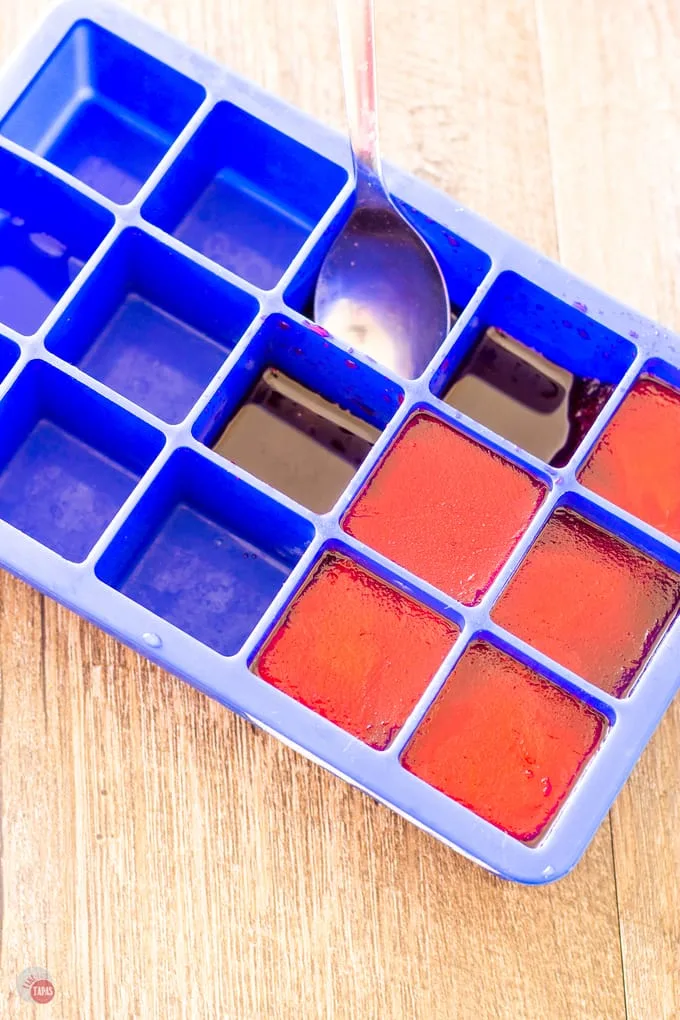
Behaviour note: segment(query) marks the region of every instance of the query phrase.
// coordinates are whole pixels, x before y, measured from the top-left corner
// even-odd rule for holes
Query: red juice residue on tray
[[[587,521],[568,509],[556,510],[504,592],[492,614],[496,622],[580,676],[615,696],[621,696],[630,686],[654,644],[675,611],[680,599],[680,577],[662,564]]]
[[[432,416],[422,412],[409,421],[345,517],[343,527],[350,534],[468,606],[477,603],[514,548],[546,495],[544,485],[510,462]]]
[[[566,444],[550,462],[557,466],[565,466],[569,461],[591,428],[612,394],[615,386],[601,382],[597,379],[586,377],[575,377],[569,396],[568,412],[569,422],[569,431]]]
[[[339,553],[325,556],[256,661],[255,670],[265,680],[376,749],[386,748],[409,714],[460,633],[457,626],[376,577]]]
[[[680,541],[680,392],[650,378],[641,378],[626,398],[602,436],[580,475],[582,484],[675,539]]]
[[[598,712],[504,653],[484,642],[476,642],[463,654],[402,756],[403,767],[515,838],[527,842],[535,841],[552,821],[584,765],[599,744],[608,723]]]

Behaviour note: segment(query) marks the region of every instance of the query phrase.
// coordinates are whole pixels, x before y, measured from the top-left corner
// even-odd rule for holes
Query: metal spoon
[[[329,251],[321,267],[314,298],[314,319],[335,335],[406,378],[414,378],[420,375],[445,337],[450,327],[450,308],[445,282],[430,248],[394,205],[383,182],[378,140],[376,90],[373,0],[337,0],[342,62],[348,121],[356,179],[355,201],[350,217]]]

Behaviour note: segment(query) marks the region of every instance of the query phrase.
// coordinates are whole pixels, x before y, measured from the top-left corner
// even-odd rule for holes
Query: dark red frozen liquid
[[[468,606],[477,603],[514,548],[545,496],[545,487],[523,470],[431,415],[420,412],[408,422],[346,516],[342,526],[350,534]]]
[[[582,484],[649,524],[680,541],[680,392],[649,378],[642,378],[634,387],[603,434],[580,476]]]
[[[663,629],[676,610],[680,594],[680,577],[662,564],[568,510],[559,508],[546,525],[499,601],[492,614],[497,623],[603,690],[620,697],[630,686]]]
[[[598,746],[608,724],[599,713],[506,654],[484,642],[476,642],[465,652],[403,754],[401,763],[409,771],[517,839],[528,842],[535,841],[552,821],[585,763]]]
[[[329,554],[323,559],[256,661],[256,671],[262,678],[376,749],[385,749],[400,728],[452,646],[459,631],[457,626],[384,582],[344,556]]]

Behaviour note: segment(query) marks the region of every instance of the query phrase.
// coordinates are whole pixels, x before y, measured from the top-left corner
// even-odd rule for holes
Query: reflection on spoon
[[[369,306],[355,303],[350,298],[341,298],[332,305],[323,325],[334,335],[341,338],[353,348],[368,354],[381,364],[396,368],[400,359],[400,351],[393,332],[389,329],[383,319]]]
[[[413,378],[422,373],[447,334],[450,323],[449,299],[443,275],[428,245],[393,204],[383,183],[378,141],[374,52],[373,0],[337,0],[349,130],[356,176],[356,194],[350,217],[322,263],[314,298],[314,319],[333,334],[404,377]]]

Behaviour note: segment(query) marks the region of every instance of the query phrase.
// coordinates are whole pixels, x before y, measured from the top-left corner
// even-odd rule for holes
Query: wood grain
[[[564,262],[612,293],[676,329],[680,326],[680,184],[673,157],[680,144],[680,9],[670,0],[634,0],[624,5],[609,1],[598,6],[602,18],[593,19],[593,3],[579,0],[568,7],[546,0],[537,0],[539,30],[544,66],[560,250]],[[680,754],[680,704],[677,699],[612,811],[613,844],[628,1011],[631,1020],[680,1016]]]
[[[0,578],[0,878],[1,884],[0,1015],[75,1018],[435,1018],[657,1018],[679,1016],[677,904],[680,716],[675,708],[607,822],[576,871],[557,885],[529,890],[502,883],[18,582],[3,574]],[[679,112],[671,87],[680,31],[671,1],[655,3],[582,0],[568,6],[553,0],[377,1],[384,152],[550,255],[560,254],[574,268],[677,326],[678,205],[672,130]],[[332,124],[343,124],[331,2],[258,0],[150,0],[130,5],[173,33]],[[0,47],[7,56],[47,5],[39,0],[0,0]],[[31,1008],[15,994],[16,974],[30,964],[48,966],[58,991],[52,1005]]]

